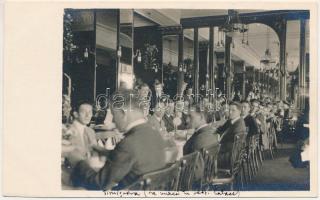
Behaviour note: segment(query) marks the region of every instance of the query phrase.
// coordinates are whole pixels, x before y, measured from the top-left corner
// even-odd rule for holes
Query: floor
[[[294,153],[295,147],[292,143],[288,144],[279,145],[279,149],[275,153],[273,161],[269,156],[264,160],[263,164],[255,178],[251,182],[248,186],[247,191],[281,191],[304,190],[309,190],[310,186],[309,179],[309,168],[294,168],[289,161],[289,157]],[[268,156],[268,154],[265,155]]]

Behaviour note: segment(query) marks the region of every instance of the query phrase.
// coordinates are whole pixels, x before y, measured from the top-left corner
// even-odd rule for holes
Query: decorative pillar
[[[243,61],[242,63],[242,83],[241,81],[242,87],[241,86],[242,90],[242,99],[243,101],[246,97],[246,71],[245,66]]]
[[[195,29],[194,27],[194,94],[197,95],[199,94],[199,44],[198,39],[199,39],[198,35],[199,35],[197,26]],[[198,98],[195,98],[195,101],[198,102]]]
[[[281,24],[281,29],[279,34],[280,46],[280,100],[286,100],[286,35],[287,23],[285,19],[282,19]]]
[[[94,30],[93,29],[94,33],[94,40],[93,38],[94,44],[94,67],[93,65],[94,69],[94,78],[93,95],[93,102],[96,102],[96,98],[97,82],[97,75],[96,71],[97,65],[96,58],[97,60],[96,55],[97,55],[96,52],[96,39],[97,41],[96,37],[97,33],[96,34],[97,24],[96,26],[97,22],[97,17],[96,10],[94,10],[93,22]]]
[[[178,62],[179,68],[181,65],[182,67],[184,63],[183,60],[183,48],[184,38],[183,31],[181,31],[181,33],[177,36],[179,37],[178,52]],[[184,81],[184,72],[183,70],[181,71],[178,70],[177,79],[177,93],[179,94],[183,94],[182,87],[182,85]]]
[[[225,60],[226,78],[226,96],[228,100],[231,100],[231,95],[232,97],[231,90],[231,86],[232,82],[231,78],[232,74],[231,61],[231,49],[232,37],[230,37],[226,35],[225,42]]]
[[[209,29],[209,81],[210,79],[209,84],[210,84],[209,89],[210,87],[212,94],[215,90],[215,84],[214,73],[215,75],[214,66],[214,27],[211,26]],[[211,100],[212,102],[212,99]]]
[[[299,69],[299,107],[302,111],[305,107],[305,100],[304,96],[305,90],[305,85],[306,67],[306,57],[305,40],[306,24],[306,20],[304,19],[300,19],[300,50]]]

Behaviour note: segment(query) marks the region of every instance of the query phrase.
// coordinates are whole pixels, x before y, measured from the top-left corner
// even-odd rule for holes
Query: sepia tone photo
[[[310,81],[309,74],[310,10],[182,9],[85,9],[65,8],[63,15],[63,37],[62,94],[62,119],[61,186],[62,190],[134,191],[209,192],[222,196],[238,196],[240,191],[310,191],[309,113]]]

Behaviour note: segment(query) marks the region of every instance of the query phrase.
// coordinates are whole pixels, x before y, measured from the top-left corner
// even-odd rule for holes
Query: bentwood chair
[[[274,142],[273,135],[273,129],[272,122],[270,122],[267,134],[268,134],[268,149],[270,156],[270,157],[273,161],[274,158],[273,147]]]
[[[205,172],[203,182],[204,189],[213,186],[229,185],[231,190],[233,190],[234,183],[240,182],[240,185],[243,186],[243,168],[246,142],[246,138],[247,134],[246,133],[237,134],[235,137],[232,149],[231,158],[231,164],[230,169],[217,169],[217,162],[218,152],[217,147],[215,147],[216,151],[213,151],[214,147],[211,148],[214,153],[211,157],[209,151],[206,149],[203,150],[203,154],[205,162]]]
[[[144,189],[144,180],[140,179],[139,179],[130,185],[124,188],[123,190],[139,191]]]
[[[184,156],[180,159],[181,169],[179,178],[178,191],[189,191],[195,189],[195,187],[193,187],[193,183],[195,183],[195,172],[197,163],[200,161],[200,152],[197,151],[190,154]]]
[[[210,185],[210,184],[214,183],[212,181],[217,178],[218,168],[217,166],[218,154],[220,147],[221,146],[216,144],[203,148],[201,151],[202,156],[204,161],[204,165],[205,169],[204,168],[204,173],[201,184],[201,188],[204,189],[209,189]]]
[[[143,175],[141,179],[144,181],[144,185],[143,189],[145,190],[164,191],[177,191],[178,187],[179,177],[181,169],[180,164],[181,163],[177,162],[170,166],[170,167]]]
[[[234,181],[237,185],[239,190],[244,188],[245,175],[244,166],[246,155],[246,144],[247,132],[243,132],[245,133],[237,134],[235,137],[233,148],[232,156],[231,161],[231,169],[229,173],[233,175],[235,180]]]

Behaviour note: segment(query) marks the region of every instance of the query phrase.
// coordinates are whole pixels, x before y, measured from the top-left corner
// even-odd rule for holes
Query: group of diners
[[[258,146],[262,151],[277,147],[277,135],[281,132],[283,120],[288,110],[288,105],[283,102],[262,101],[257,99],[252,99],[248,101],[223,101],[223,98],[217,98],[214,106],[206,97],[198,101],[191,96],[192,90],[186,93],[185,98],[177,99],[163,98],[161,85],[155,84],[155,91],[149,99],[150,91],[148,86],[143,84],[134,90],[120,89],[110,98],[109,107],[104,122],[112,134],[113,148],[105,148],[110,138],[104,138],[90,125],[93,115],[94,106],[86,101],[80,101],[72,109],[73,121],[63,128],[62,141],[62,183],[77,188],[82,188],[90,190],[103,190],[126,189],[145,174],[165,169],[182,160],[184,156],[197,152],[202,152],[207,146],[220,146],[217,158],[217,167],[223,169],[229,169],[233,168],[234,146],[236,136],[245,135],[247,149],[253,135],[259,138]],[[201,155],[195,165],[193,181],[201,184],[206,168],[205,158]]]

